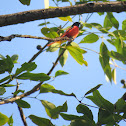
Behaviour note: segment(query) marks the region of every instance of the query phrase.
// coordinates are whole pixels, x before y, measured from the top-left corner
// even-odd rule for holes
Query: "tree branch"
[[[12,35],[5,37],[5,39],[3,40],[10,38],[8,39],[12,38],[10,39],[15,38],[13,36],[17,37],[18,36],[24,38],[22,37],[27,38],[36,38],[36,39],[40,38],[44,39],[42,38],[51,40],[55,41],[62,40],[71,40],[72,42],[72,39],[67,37],[60,38],[62,37],[52,39],[50,38],[43,37],[39,37],[27,35]],[[44,44],[46,45],[42,48],[35,54],[33,56],[28,62],[29,63],[33,61],[34,59],[35,61],[35,59],[47,46],[50,42],[46,43],[48,44]],[[7,84],[11,82],[13,79],[14,77],[15,79],[15,75],[11,75],[13,76],[6,82],[0,85],[2,85]]]
[[[25,93],[15,97],[1,101],[0,100],[0,105],[9,103],[13,103],[14,101],[25,97],[39,90],[41,85],[43,82],[41,82],[35,86],[29,91]],[[59,60],[62,56],[65,50],[66,50],[64,47],[64,49],[58,57],[52,67],[47,74],[48,75],[50,75],[53,70],[56,66]],[[73,41],[71,40],[72,41],[68,42],[66,46],[71,45],[69,44]]]
[[[0,36],[0,42],[3,41],[10,41],[16,37],[22,38],[26,38],[39,39],[47,40],[52,42],[53,41],[65,40],[69,40],[69,38],[65,36],[66,37],[60,38],[62,37],[53,38],[41,37],[28,35],[27,35],[13,34],[12,35],[4,37],[2,36]]]
[[[22,108],[18,106],[18,105],[17,103],[18,109],[20,113],[21,118],[24,125],[25,126],[27,126],[27,124],[25,116],[23,112],[23,109]],[[15,92],[16,90],[17,92],[19,88],[19,84],[17,80],[16,79],[17,84]],[[13,96],[16,97],[18,95],[16,94]]]
[[[28,62],[29,63],[33,61],[33,59],[34,61],[36,57],[46,48],[49,43],[48,41],[48,43],[35,54],[33,56]]]
[[[106,2],[88,3],[82,4],[71,6],[64,7],[60,7],[45,9],[33,10],[21,12],[12,14],[2,15],[0,17],[0,27],[10,25],[21,23],[23,23],[36,20],[52,18],[57,17],[62,17],[72,15],[82,14],[85,13],[102,12],[121,12],[126,11],[126,1],[117,1],[113,2]]]
[[[18,106],[18,110],[19,110],[22,121],[24,125],[24,126],[28,126],[26,121],[25,116],[23,112],[23,109],[22,108]]]

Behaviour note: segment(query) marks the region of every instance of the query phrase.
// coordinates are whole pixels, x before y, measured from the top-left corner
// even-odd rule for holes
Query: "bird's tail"
[[[63,42],[59,41],[56,41],[52,42],[47,45],[48,47],[55,43],[61,44]]]

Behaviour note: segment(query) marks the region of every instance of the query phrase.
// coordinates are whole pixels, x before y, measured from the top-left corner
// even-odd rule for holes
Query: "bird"
[[[74,24],[64,32],[60,37],[62,38],[66,36],[66,37],[74,39],[78,36],[79,32],[79,28],[80,22],[74,22],[76,23],[72,23]],[[55,43],[57,43],[61,44],[67,41],[65,40],[66,41],[62,40],[60,40],[52,42],[47,45],[48,47]]]

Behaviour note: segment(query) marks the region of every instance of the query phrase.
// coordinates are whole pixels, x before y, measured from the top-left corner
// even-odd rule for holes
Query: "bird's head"
[[[79,28],[80,22],[76,22],[71,26],[78,26]]]

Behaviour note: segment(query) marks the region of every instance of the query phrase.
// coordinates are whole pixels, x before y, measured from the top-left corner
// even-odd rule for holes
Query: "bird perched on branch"
[[[63,35],[59,36],[62,38],[66,36],[66,37],[74,39],[78,36],[79,32],[79,27],[80,23],[79,22],[75,22],[72,26],[65,31]],[[57,43],[61,44],[67,41],[65,40],[58,40],[60,41],[56,41],[52,42],[46,46],[51,46],[52,44]]]

